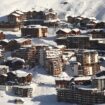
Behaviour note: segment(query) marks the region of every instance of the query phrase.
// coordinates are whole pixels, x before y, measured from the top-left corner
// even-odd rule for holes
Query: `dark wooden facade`
[[[20,24],[18,24],[16,23],[17,24],[12,23],[14,24],[8,23],[0,23],[0,29],[6,31],[19,31],[20,29]]]
[[[100,41],[96,39],[98,39],[97,37],[94,41],[94,37],[93,39],[90,39],[92,35],[91,36],[89,35],[76,35],[76,36],[62,37],[56,38],[56,40],[54,41],[56,41],[58,45],[64,45],[68,48],[76,49],[74,48],[83,49],[94,49],[101,50],[105,50],[105,43],[100,40]],[[104,37],[104,33],[102,36]],[[98,37],[100,37],[99,34]],[[96,34],[95,37],[97,36]]]
[[[55,58],[53,59],[47,59],[46,62],[46,66],[48,70],[48,72],[47,70],[48,74],[56,76],[60,74],[62,71],[62,63],[60,58]]]
[[[22,28],[21,27],[21,32],[22,36],[33,37],[37,38],[40,37],[46,37],[48,33],[48,28],[43,26],[27,26]]]
[[[72,16],[68,16],[67,19],[68,22],[70,23],[74,23],[75,19],[76,18]]]
[[[81,33],[80,29],[72,29],[71,32],[72,35],[80,35]]]
[[[0,40],[5,39],[5,34],[2,32],[0,32]]]
[[[1,75],[0,73],[0,85],[5,85],[7,80],[7,75],[2,75],[4,74]]]
[[[56,79],[55,81],[56,85],[56,88],[68,88],[69,84],[70,84],[70,80],[61,79],[60,81],[60,79]]]
[[[56,41],[58,45],[63,45],[67,46],[68,42],[67,41],[67,37],[59,37],[61,38],[56,38],[56,40],[54,41]]]
[[[57,97],[58,101],[62,102],[66,102],[78,104],[83,105],[90,105],[101,104],[105,104],[105,76],[104,78],[105,74],[105,71],[101,71],[103,72],[100,72],[95,75],[91,78],[91,84],[85,85],[87,84],[82,84],[82,85],[80,84],[78,85],[72,82],[71,83],[69,86],[69,88],[57,88]],[[85,80],[85,77],[84,78]]]
[[[22,97],[32,97],[32,95],[33,89],[31,87],[27,86],[15,86],[14,88],[13,86],[13,91],[15,95]]]
[[[94,90],[87,90],[83,89],[85,90],[81,89],[75,88],[73,89],[58,89],[57,92],[57,97],[58,101],[68,102],[76,104],[85,105],[89,105],[100,104],[104,104],[105,102],[105,97],[104,92],[102,92],[98,93],[97,90],[92,89]]]
[[[12,40],[8,42],[6,46],[5,44],[5,50],[10,51],[16,50],[16,49],[20,48],[20,44],[15,40]],[[14,47],[14,45],[15,45],[15,46]]]
[[[25,18],[26,20],[26,18],[25,14],[21,11],[19,10],[15,10],[17,11],[14,11],[8,15],[8,22],[11,23],[15,23],[13,24],[17,23],[21,23]]]
[[[79,35],[81,36],[71,36],[67,38],[67,47],[70,48],[75,48],[84,49],[88,49],[92,46],[90,44],[90,40],[89,36],[83,35]]]
[[[45,20],[52,20],[57,19],[57,14],[52,8],[48,10],[45,12]]]
[[[105,28],[105,22],[98,22],[95,27],[97,29]]]
[[[71,31],[67,32],[62,30],[58,30],[56,33],[56,34],[58,38],[61,37],[66,37],[70,35],[71,35]]]
[[[28,47],[26,46],[31,46],[31,39],[23,38],[18,39],[14,40],[18,42],[17,43],[21,46],[19,47],[26,47],[24,46]]]
[[[103,29],[97,29],[90,32],[91,35],[92,33],[92,38],[105,38],[105,30]]]
[[[44,20],[45,19],[45,15],[44,11],[29,11],[24,14],[26,14],[26,18],[29,19],[35,19],[38,20],[36,19],[40,20]]]
[[[31,66],[36,64],[37,60],[36,62],[36,48],[34,47],[27,47],[25,48],[21,48],[13,52],[12,55],[14,57],[18,57],[24,59],[28,65],[29,64]]]
[[[21,77],[14,73],[13,72],[16,72],[14,71],[12,72],[10,72],[6,75],[8,75],[7,78],[7,84],[10,85],[24,85],[22,86],[31,84],[32,79],[32,75],[30,74],[25,75],[27,76],[21,76]],[[21,75],[21,74],[20,73],[20,75]]]
[[[80,35],[81,33],[79,29],[72,29],[66,28],[68,29],[59,29],[56,33],[57,37],[56,35],[57,38],[62,37],[66,37],[76,35]]]

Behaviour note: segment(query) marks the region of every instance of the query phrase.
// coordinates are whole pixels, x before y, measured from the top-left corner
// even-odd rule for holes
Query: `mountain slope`
[[[31,10],[33,8],[37,10],[42,10],[48,8],[54,8],[57,12],[62,14],[63,15],[67,14],[76,15],[94,16],[98,19],[100,20],[104,20],[105,18],[105,12],[104,14],[105,8],[105,0],[77,0],[79,1],[75,0],[65,0],[67,3],[68,4],[63,4],[64,0],[23,0],[24,1],[20,0],[8,0],[8,3],[7,0],[3,0],[2,2],[1,0],[0,7],[0,16],[6,15],[7,14],[14,10],[19,9],[24,11],[29,10]]]

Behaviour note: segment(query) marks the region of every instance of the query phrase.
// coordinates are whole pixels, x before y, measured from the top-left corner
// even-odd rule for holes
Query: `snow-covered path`
[[[33,99],[31,100],[35,102],[36,103],[33,105],[37,105],[35,104],[39,105],[71,105],[68,103],[61,103],[57,102],[56,93],[55,85],[55,81],[54,77],[47,75],[46,74],[44,69],[42,68],[37,68],[34,70],[32,71],[36,71],[32,74],[34,74],[33,77],[34,75],[33,81],[37,83],[37,85],[35,89],[36,91],[35,90],[35,95]]]

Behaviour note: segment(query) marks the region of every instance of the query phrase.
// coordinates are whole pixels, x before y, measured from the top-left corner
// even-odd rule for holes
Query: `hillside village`
[[[7,15],[7,21],[0,21],[0,31],[1,29],[0,36],[0,99],[1,97],[0,103],[7,105],[21,104],[26,105],[71,105],[92,105],[105,104],[105,22],[97,20],[95,17],[75,16],[70,15],[65,19],[61,19],[53,8],[42,11],[36,11],[34,10],[25,12],[18,10],[16,10]],[[62,2],[66,4],[68,2]]]

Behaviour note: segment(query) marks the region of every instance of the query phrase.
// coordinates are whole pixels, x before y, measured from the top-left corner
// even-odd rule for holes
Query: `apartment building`
[[[48,27],[44,26],[36,25],[27,25],[29,26],[25,26],[21,28],[21,33],[23,37],[32,37],[36,38],[43,37],[47,37],[48,33]]]
[[[62,62],[61,57],[62,51],[61,51],[58,49],[48,49],[50,50],[46,50],[45,55],[45,61],[46,67],[48,70],[46,71],[50,74],[55,76],[60,74],[62,71]]]
[[[77,59],[77,63],[78,61],[81,65],[81,70],[79,71],[78,72],[79,75],[93,75],[97,73],[100,69],[100,66],[98,58],[98,52],[94,50],[81,50],[83,51],[78,51],[76,55]]]
[[[12,55],[14,57],[18,57],[23,59],[27,62],[25,63],[28,64],[32,66],[34,66],[35,65],[37,61],[36,60],[36,48],[34,47],[24,47],[19,49],[18,49],[13,52]]]
[[[105,104],[105,74],[104,76],[105,72],[105,71],[101,71],[103,72],[100,72],[93,76],[91,80],[91,84],[83,85],[79,85],[75,84],[75,81],[71,81],[68,88],[57,88],[57,100],[60,102],[68,102],[73,104],[88,105],[103,104]]]

